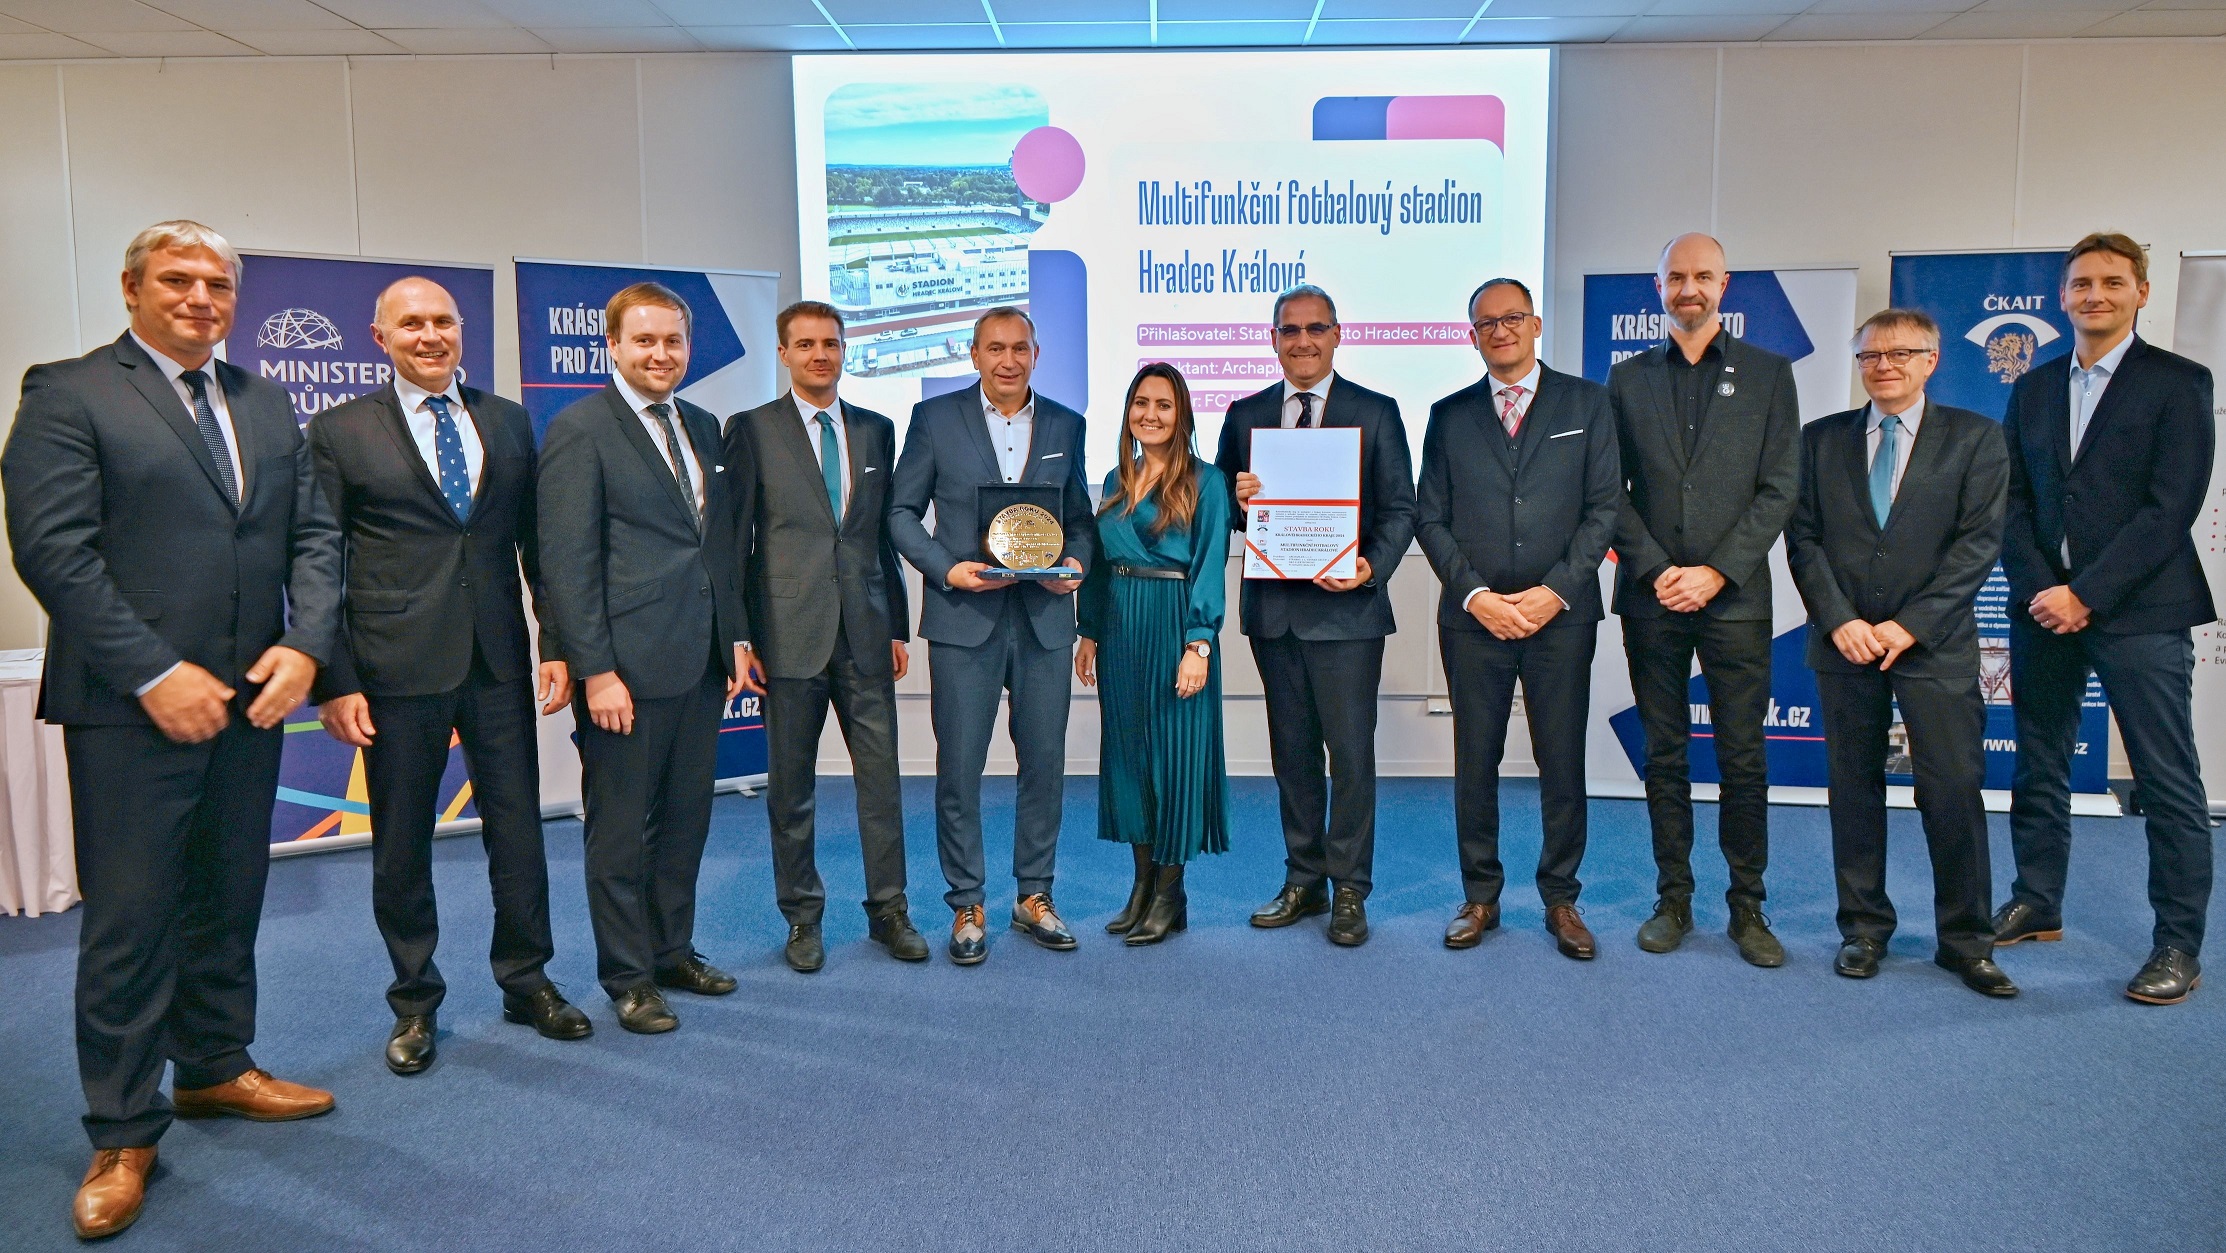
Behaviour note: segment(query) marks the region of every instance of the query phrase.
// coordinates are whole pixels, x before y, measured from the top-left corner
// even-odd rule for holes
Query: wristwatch
[[[1186,649],[1194,652],[1201,658],[1210,657],[1212,649],[1210,642],[1203,640],[1198,640],[1187,643]]]

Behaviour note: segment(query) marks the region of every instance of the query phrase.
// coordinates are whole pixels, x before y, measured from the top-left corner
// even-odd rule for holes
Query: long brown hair
[[[1100,512],[1109,512],[1117,505],[1131,515],[1148,495],[1156,499],[1158,514],[1150,529],[1157,536],[1172,527],[1188,530],[1196,514],[1199,492],[1198,460],[1195,448],[1195,423],[1190,393],[1182,374],[1168,362],[1152,362],[1140,368],[1128,389],[1122,410],[1117,460],[1118,493],[1104,501]],[[1156,481],[1147,484],[1139,449],[1128,419],[1142,383],[1151,377],[1166,380],[1173,391],[1176,422],[1170,441],[1173,452],[1167,468]]]

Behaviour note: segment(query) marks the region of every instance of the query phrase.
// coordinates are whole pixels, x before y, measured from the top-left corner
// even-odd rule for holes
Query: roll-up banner
[[[398,279],[415,275],[437,281],[454,296],[465,327],[461,379],[474,386],[493,387],[494,267],[345,256],[248,251],[241,254],[243,267],[235,325],[223,348],[224,359],[282,387],[291,396],[297,419],[305,425],[325,410],[390,384],[393,366],[370,334],[374,305],[379,292]],[[369,842],[371,828],[362,754],[324,734],[314,705],[306,705],[289,715],[270,835],[274,855],[349,847]],[[462,753],[452,744],[448,767],[437,794],[440,830],[475,830],[478,821]],[[575,807],[578,801],[577,768],[558,759],[550,769],[550,744],[544,743],[544,806]],[[570,728],[569,714],[545,720],[544,738],[562,744]]]
[[[2071,329],[2058,300],[2064,248],[1992,252],[1892,253],[1890,303],[1930,314],[1941,326],[1942,344],[1938,366],[1926,389],[1927,400],[1972,410],[1999,421],[2005,416],[2012,385],[2036,364],[2069,351]],[[1988,706],[1985,736],[1986,789],[2008,789],[2015,769],[2016,735],[2009,666],[2009,586],[1999,563],[1980,592],[1977,604],[1982,689]],[[2108,793],[2108,707],[2099,681],[2089,678],[2069,785],[2074,793]],[[2101,810],[2082,805],[2080,812],[2119,812],[2114,801]]]
[[[1804,423],[1848,408],[1853,364],[1846,346],[1855,315],[1857,269],[1851,267],[1736,271],[1730,279],[1720,310],[1727,330],[1736,337],[1791,360]],[[1805,616],[1779,541],[1769,556],[1773,587],[1772,693],[1765,728],[1773,800],[1818,802],[1827,783],[1822,725],[1813,675],[1803,663]],[[1622,643],[1621,618],[1611,614],[1605,624],[1593,671],[1591,729],[1588,738],[1588,789],[1597,796],[1643,795],[1644,744]],[[1584,376],[1604,383],[1613,364],[1642,352],[1667,338],[1667,322],[1651,273],[1586,274],[1584,282]],[[1696,671],[1688,683],[1692,724],[1688,763],[1697,796],[1711,799],[1720,777],[1714,753],[1710,706],[1705,683]],[[1613,553],[1601,570],[1604,596],[1613,596]]]
[[[769,272],[515,258],[521,376],[525,403],[539,435],[558,411],[605,386],[611,373],[602,318],[607,301],[623,288],[642,281],[658,282],[677,292],[690,308],[692,328],[689,368],[678,395],[725,420],[774,397],[777,379],[773,324],[779,308],[778,273]],[[746,692],[728,703],[723,715],[717,771],[721,785],[752,787],[764,781],[768,759],[760,699]]]
[[[2181,254],[2173,350],[2208,366],[2214,375],[2214,415],[2220,426],[2226,426],[2226,391],[2216,390],[2226,374],[2226,252],[2198,252]],[[2195,629],[2196,658],[2193,707],[2195,731],[2212,813],[2226,812],[2226,629],[2215,623]],[[2195,538],[2214,595],[2226,595],[2226,445],[2222,445],[2212,470],[2210,506],[2196,523]]]

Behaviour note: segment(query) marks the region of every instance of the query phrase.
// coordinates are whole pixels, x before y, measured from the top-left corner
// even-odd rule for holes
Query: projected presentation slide
[[[803,293],[841,307],[848,325],[846,396],[903,422],[917,400],[971,385],[971,324],[984,308],[1021,304],[1037,322],[1042,351],[1035,387],[1089,417],[1091,481],[1110,468],[1126,384],[1140,363],[1165,359],[1184,371],[1198,408],[1200,449],[1210,457],[1228,404],[1280,379],[1269,327],[1274,294],[1303,281],[1332,294],[1343,328],[1339,373],[1398,398],[1418,457],[1429,403],[1480,378],[1481,364],[1468,343],[1464,299],[1482,279],[1504,274],[1543,290],[1550,51],[1467,49],[1449,51],[1063,54],[794,58]]]

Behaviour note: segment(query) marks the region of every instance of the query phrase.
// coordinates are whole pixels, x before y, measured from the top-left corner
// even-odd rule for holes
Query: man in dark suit
[[[2154,925],[2151,957],[2126,988],[2127,997],[2152,1004],[2178,1004],[2196,987],[2212,876],[2212,839],[2192,722],[2193,628],[2218,616],[2191,532],[2207,497],[2215,440],[2212,375],[2203,366],[2139,340],[2132,327],[2148,296],[2147,259],[2139,245],[2122,234],[2095,234],[2067,253],[2061,299],[2074,331],[2073,351],[2036,366],[2014,385],[2005,425],[2012,461],[2003,562],[2010,586],[2012,684],[2018,743],[2011,825],[2017,872],[2011,898],[1994,917],[1997,944],[2060,939],[2069,842],[2069,774],[2087,676],[2096,674],[2117,714],[2146,822]]]
[[[1731,337],[1718,312],[1729,274],[1721,245],[1710,236],[1687,233],[1663,249],[1656,284],[1672,329],[1666,342],[1613,366],[1608,384],[1620,434],[1626,491],[1615,543],[1618,565],[1614,610],[1621,616],[1634,695],[1646,740],[1645,784],[1658,872],[1658,902],[1637,940],[1646,952],[1672,952],[1691,929],[1693,814],[1687,756],[1691,713],[1687,687],[1696,651],[1707,687],[1715,753],[1720,772],[1719,840],[1730,870],[1728,932],[1746,961],[1761,967],[1781,966],[1785,954],[1762,911],[1768,850],[1765,721],[1769,701],[1773,579],[1767,556],[1791,516],[1799,482],[1799,415],[1791,364],[1784,358]]]
[[[1520,680],[1539,778],[1544,831],[1537,876],[1547,930],[1564,956],[1586,961],[1596,956],[1596,941],[1578,914],[1579,870],[1587,839],[1585,744],[1590,711],[1590,677],[1603,605],[1597,572],[1613,537],[1622,488],[1616,430],[1604,386],[1544,367],[1535,354],[1541,323],[1526,285],[1505,277],[1483,283],[1470,300],[1471,340],[1488,368],[1485,378],[1432,406],[1418,489],[1416,536],[1443,586],[1437,621],[1455,720],[1455,814],[1465,900],[1444,935],[1447,948],[1472,948],[1500,922],[1499,775],[1515,687]]]
[[[750,689],[763,691],[770,763],[767,801],[778,903],[790,929],[783,956],[799,972],[817,971],[825,962],[821,926],[826,894],[815,861],[815,771],[821,735],[831,702],[851,754],[867,892],[868,935],[902,961],[925,961],[929,950],[908,916],[902,806],[896,746],[895,682],[908,670],[907,596],[885,509],[895,452],[894,424],[883,415],[842,402],[837,395],[845,354],[840,311],[819,301],[793,303],[776,317],[778,352],[792,379],[791,392],[731,420],[725,438],[730,467],[751,467],[755,515],[739,520],[755,547],[741,549],[749,576],[744,589],[753,630]]]
[[[889,496],[889,530],[898,549],[925,577],[920,635],[929,642],[933,726],[937,737],[937,843],[954,919],[948,950],[953,962],[971,966],[987,957],[979,786],[1002,692],[1011,694],[1008,727],[1018,761],[1014,856],[1017,897],[1010,924],[1047,949],[1072,950],[1076,943],[1050,897],[1062,810],[1075,612],[1070,597],[1080,580],[1014,583],[985,580],[977,491],[987,484],[1034,484],[1058,489],[1064,547],[1058,564],[1085,570],[1095,550],[1095,521],[1084,475],[1084,421],[1080,414],[1031,389],[1039,351],[1031,318],[1010,306],[988,310],[976,320],[971,355],[981,381],[963,390],[923,401],[914,409]],[[924,525],[932,504],[936,529]]]
[[[1886,762],[1898,702],[1934,872],[1937,963],[1988,996],[2015,996],[2016,987],[1992,960],[1991,881],[1983,799],[1985,718],[1974,601],[1998,554],[2008,478],[2008,455],[1998,424],[1976,413],[1929,403],[1923,390],[1938,361],[1940,328],[1922,312],[1888,308],[1860,327],[1856,357],[1870,405],[1816,421],[1803,432],[1801,494],[1787,537],[1789,562],[1809,614],[1806,661],[1816,671],[1827,743],[1832,831],[1843,945],[1834,968],[1845,977],[1875,976],[1897,918],[1885,890]]]
[[[606,339],[613,369],[610,385],[557,413],[546,430],[538,477],[541,568],[556,632],[579,687],[573,704],[583,768],[585,871],[601,984],[616,1003],[620,1026],[639,1033],[669,1032],[678,1024],[659,987],[723,996],[737,984],[693,949],[696,879],[708,834],[721,714],[746,677],[742,646],[750,633],[737,587],[736,510],[747,510],[748,468],[725,464],[717,417],[674,395],[686,374],[693,322],[683,299],[662,284],[639,283],[618,291],[605,308]]]
[[[219,234],[197,223],[173,220],[143,230],[127,248],[121,283],[130,332],[81,358],[31,368],[0,466],[14,567],[51,619],[39,716],[64,728],[82,912],[76,997],[76,1042],[94,1158],[73,1203],[73,1227],[85,1239],[115,1234],[137,1219],[159,1140],[175,1116],[233,1115],[263,1122],[308,1117],[334,1108],[331,1093],[272,1078],[248,1054],[256,1031],[256,945],[285,715],[300,703],[333,642],[340,591],[338,539],[286,392],[211,355],[233,324],[240,259]],[[172,1099],[160,1091],[166,1061],[176,1066]]]
[[[1287,851],[1285,886],[1250,919],[1258,928],[1282,927],[1330,911],[1329,939],[1353,947],[1367,940],[1365,901],[1372,885],[1376,777],[1374,743],[1384,639],[1396,629],[1387,588],[1415,530],[1415,496],[1410,452],[1396,401],[1334,373],[1334,357],[1341,335],[1334,304],[1322,289],[1302,284],[1276,298],[1270,326],[1284,381],[1229,406],[1215,462],[1233,485],[1232,526],[1244,529],[1247,501],[1264,490],[1260,477],[1250,472],[1251,432],[1258,428],[1358,427],[1361,431],[1360,551],[1352,579],[1244,580],[1239,615],[1261,675]]]
[[[453,732],[463,747],[486,850],[495,916],[490,958],[507,1017],[559,1040],[585,1037],[591,1023],[561,996],[543,971],[553,954],[540,810],[535,666],[519,588],[520,565],[543,617],[535,505],[536,453],[529,416],[513,402],[458,384],[463,325],[451,294],[429,279],[411,277],[388,286],[375,303],[372,334],[396,370],[390,384],[317,415],[308,430],[321,486],[344,539],[343,628],[316,689],[321,721],[334,738],[363,750],[373,829],[373,912],[396,973],[387,1000],[396,1017],[384,1058],[394,1074],[419,1074],[435,1060],[436,1014],[446,987],[434,961],[439,926],[430,857],[440,785]],[[568,704],[571,686],[552,631],[544,633],[538,688],[547,714]]]

